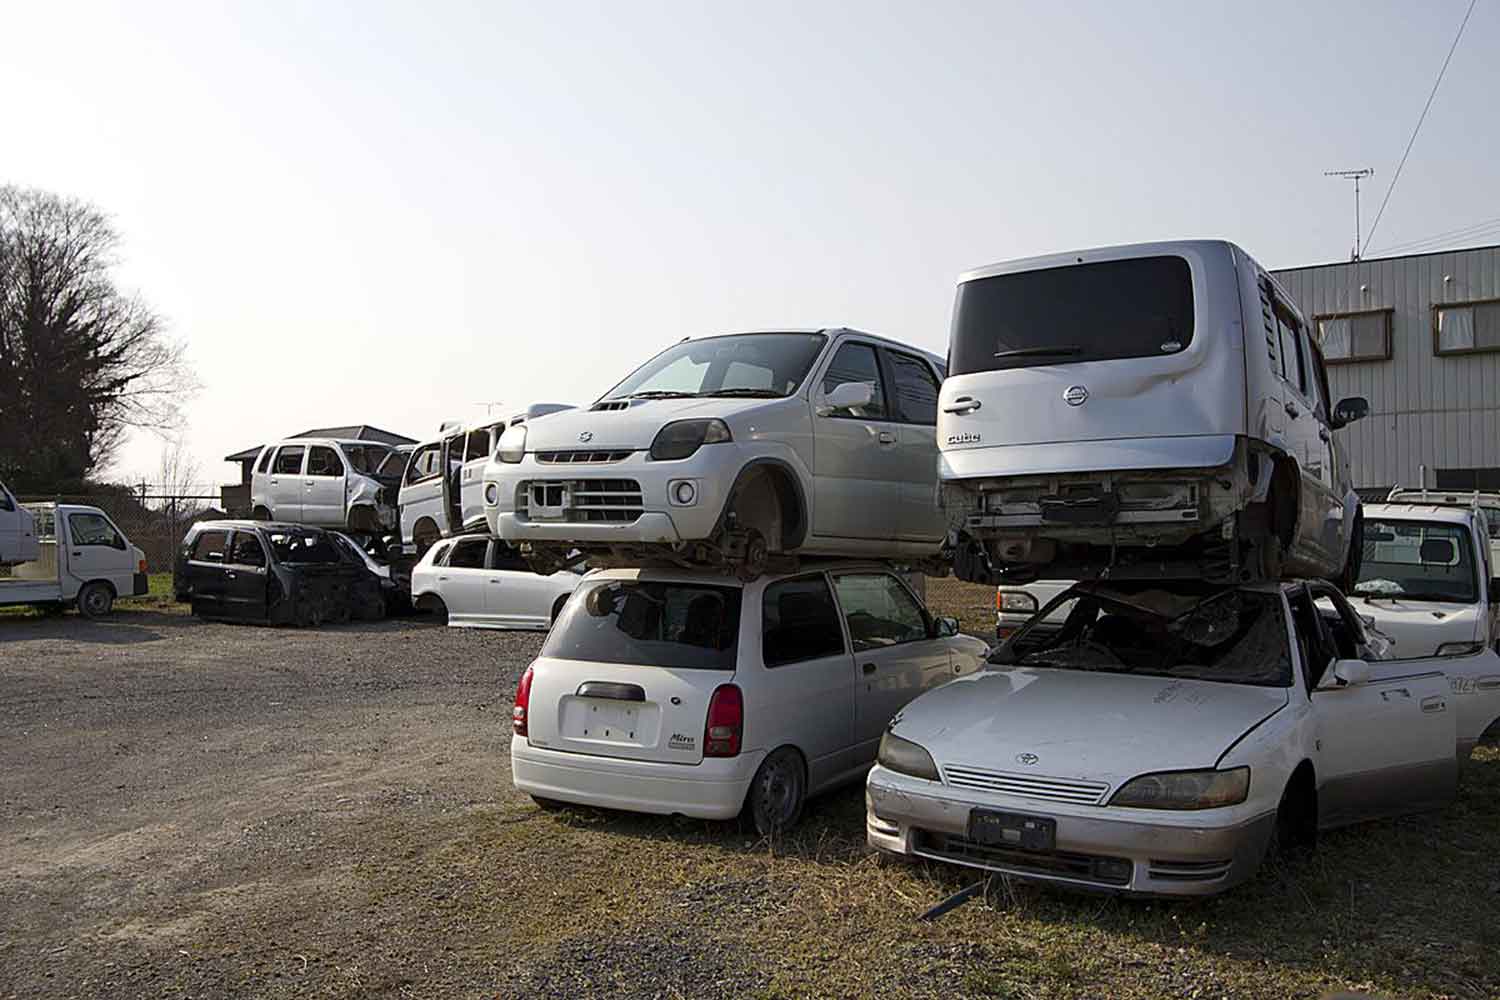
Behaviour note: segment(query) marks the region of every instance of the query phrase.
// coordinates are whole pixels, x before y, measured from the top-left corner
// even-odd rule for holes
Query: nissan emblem
[[[1065,389],[1063,396],[1064,401],[1071,406],[1079,406],[1087,401],[1089,394],[1087,388],[1081,385],[1072,385]]]

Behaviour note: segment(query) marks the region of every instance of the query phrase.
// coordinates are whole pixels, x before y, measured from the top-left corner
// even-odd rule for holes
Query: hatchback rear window
[[[738,588],[658,581],[601,580],[583,584],[550,632],[540,654],[545,657],[596,662],[727,671],[735,670],[742,594]]]
[[[1175,256],[1127,259],[1004,274],[965,282],[957,290],[950,344],[950,375],[1077,362],[1162,356],[1184,350],[1193,337],[1193,300],[1190,269],[1185,259]]]

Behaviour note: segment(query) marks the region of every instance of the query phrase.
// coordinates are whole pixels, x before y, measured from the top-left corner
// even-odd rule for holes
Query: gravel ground
[[[972,879],[958,870],[877,863],[863,847],[861,794],[856,787],[812,803],[799,830],[779,843],[754,842],[729,825],[579,811],[545,814],[509,786],[506,758],[512,691],[540,636],[438,628],[419,620],[303,631],[206,624],[167,609],[123,612],[104,624],[68,618],[0,618],[0,997],[863,997],[1319,996],[1342,988],[1413,997],[1500,998],[1500,750],[1481,749],[1457,804],[1442,814],[1371,825],[1327,837],[1313,859],[1273,865],[1250,885],[1217,901],[1168,905],[1062,895],[1007,885],[929,926],[914,916]]]

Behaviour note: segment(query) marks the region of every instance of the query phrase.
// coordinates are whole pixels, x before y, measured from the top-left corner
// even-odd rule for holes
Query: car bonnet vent
[[[609,411],[616,411],[628,409],[631,404],[629,400],[610,400],[596,403],[590,409],[591,412]]]

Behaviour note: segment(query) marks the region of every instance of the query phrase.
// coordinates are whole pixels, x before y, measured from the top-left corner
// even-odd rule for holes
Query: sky
[[[1374,167],[1362,193],[1367,231],[1466,9],[1468,0],[1383,3],[654,3],[87,3],[0,0],[6,125],[0,137],[0,180],[85,199],[110,214],[122,237],[120,284],[143,295],[185,347],[202,388],[183,404],[182,437],[206,484],[238,479],[223,455],[315,426],[366,423],[425,440],[444,422],[511,412],[535,401],[589,402],[661,348],[686,337],[748,329],[854,326],[943,352],[956,274],[982,264],[1041,253],[1155,239],[1229,237],[1271,268],[1347,259],[1354,237],[1352,189],[1323,170]],[[1500,0],[1480,0],[1370,245],[1370,252],[1500,217]],[[153,482],[163,441],[134,433],[110,472]]]

